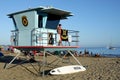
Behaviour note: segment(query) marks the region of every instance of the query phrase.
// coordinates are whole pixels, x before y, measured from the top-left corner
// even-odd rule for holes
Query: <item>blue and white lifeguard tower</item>
[[[45,57],[48,53],[45,51],[62,51],[66,50],[76,61],[80,66],[81,64],[70,51],[75,49],[79,47],[79,31],[69,30],[65,29],[61,29],[61,33],[59,35],[57,30],[58,25],[60,22],[60,20],[67,19],[67,17],[72,16],[71,12],[66,11],[58,9],[51,7],[39,7],[37,8],[32,8],[25,10],[9,14],[8,13],[9,18],[12,18],[15,28],[15,30],[12,30],[11,42],[11,46],[15,49],[18,54],[11,61],[8,65],[8,66],[20,55],[21,51],[25,52],[36,51],[43,51],[43,68],[45,65],[46,57]],[[58,45],[59,39],[62,41],[62,45]],[[44,74],[44,68],[43,70],[43,76]],[[52,55],[51,53],[50,55]],[[17,49],[19,50],[16,50]]]
[[[20,47],[43,46],[58,46],[58,42],[57,27],[60,21],[60,20],[65,19],[67,19],[67,17],[72,16],[71,12],[66,11],[58,9],[51,7],[40,7],[36,8],[33,8],[32,10],[32,8],[25,10],[17,12],[10,14],[7,15],[11,18],[12,18],[15,28],[16,29],[12,31],[11,42],[12,46]],[[68,45],[68,44],[65,43],[68,42],[72,45],[70,45],[69,46],[72,46],[73,45],[78,47],[79,36],[78,35],[78,31],[68,30],[62,29],[63,33],[62,36],[63,34],[62,38],[63,36],[62,42],[63,40],[63,46],[68,46]]]

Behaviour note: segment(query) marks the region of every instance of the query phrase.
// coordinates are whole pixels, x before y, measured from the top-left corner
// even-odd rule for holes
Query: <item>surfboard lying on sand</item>
[[[56,68],[51,70],[50,73],[51,75],[55,75],[68,74],[74,73],[82,71],[85,71],[86,70],[83,66],[79,65],[68,65],[70,66],[65,66]]]

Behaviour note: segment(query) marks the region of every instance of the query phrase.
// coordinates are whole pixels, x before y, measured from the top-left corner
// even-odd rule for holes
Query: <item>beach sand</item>
[[[35,69],[33,69],[32,65],[28,63],[26,63],[15,66],[14,65],[18,64],[17,62],[10,65],[10,66],[14,66],[13,67],[6,69],[4,69],[5,64],[9,62],[4,60],[9,60],[4,58],[0,59],[0,80],[120,80],[120,58],[112,58],[96,57],[98,58],[94,57],[77,57],[77,58],[81,63],[82,65],[86,67],[86,71],[82,72],[75,73],[71,74],[55,76],[51,75],[46,75],[43,77],[35,71]],[[50,63],[50,60],[55,60],[55,57],[51,56],[48,56],[47,58],[47,62],[45,63]],[[38,69],[39,69],[38,65],[37,64],[39,63],[33,63],[33,64],[37,70]],[[70,56],[70,61],[71,63],[75,63],[73,58],[71,57]],[[37,60],[41,61],[42,56],[37,56]],[[30,70],[34,72],[36,72],[37,75],[36,75],[29,71]],[[62,65],[62,62],[61,62],[56,65]],[[45,68],[49,70],[51,68],[47,68],[47,67]],[[10,55],[9,56],[9,57],[12,55],[8,54],[6,56]],[[39,65],[43,65],[41,64],[43,63],[39,64]],[[57,63],[53,64],[55,65]],[[57,66],[53,66],[56,67],[57,67]]]

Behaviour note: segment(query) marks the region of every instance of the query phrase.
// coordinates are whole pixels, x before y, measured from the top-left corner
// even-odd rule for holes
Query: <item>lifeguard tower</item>
[[[60,36],[58,35],[57,31],[57,27],[60,21],[60,20],[67,19],[67,17],[68,17],[72,16],[71,12],[66,11],[58,9],[51,7],[39,7],[37,8],[32,8],[25,10],[17,12],[10,14],[8,14],[9,18],[12,18],[14,24],[15,30],[12,30],[11,42],[11,46],[14,48],[16,48],[22,51],[43,51],[44,53],[43,61],[45,61],[46,50],[47,51],[49,51],[66,50],[70,52],[69,50],[74,50],[74,49],[79,47],[78,43],[79,41],[79,31],[78,31],[63,29],[62,28]],[[62,45],[58,45],[59,37],[61,38],[62,42]],[[79,65],[81,63],[76,59],[72,53],[70,53],[76,61],[77,61]],[[11,64],[14,60],[14,59],[9,63]]]
[[[67,19],[67,17],[72,16],[71,12],[65,11],[58,9],[56,9],[52,7],[37,7],[39,8],[35,8],[22,11],[14,13],[7,15],[11,18],[12,18],[15,28],[16,29],[12,31],[11,41],[11,45],[17,47],[31,47],[46,46],[46,47],[50,46],[54,46],[54,47],[58,46],[58,38],[59,40],[57,33],[57,27],[61,19]],[[79,36],[78,35],[78,31],[68,30],[62,29],[62,35],[61,33],[62,42],[63,46],[68,46],[68,44],[64,44],[69,41],[69,47],[75,46],[78,47]]]

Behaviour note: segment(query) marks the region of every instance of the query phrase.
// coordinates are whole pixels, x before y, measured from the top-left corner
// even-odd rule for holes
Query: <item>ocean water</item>
[[[120,59],[120,47],[118,47],[115,49],[109,49],[105,47],[83,47],[76,49],[78,51],[78,53],[82,52],[82,54],[83,54],[85,50],[89,52],[90,55],[92,52],[93,56],[95,54],[100,54],[101,56],[110,57],[119,57]]]

